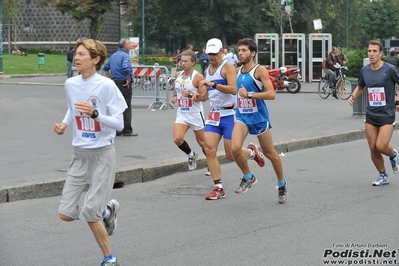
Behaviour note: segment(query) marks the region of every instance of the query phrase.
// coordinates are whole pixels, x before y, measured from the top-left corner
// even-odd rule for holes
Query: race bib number
[[[220,122],[220,112],[218,111],[211,111],[208,116],[205,122],[206,125],[219,126]]]
[[[369,105],[372,106],[386,106],[386,99],[384,87],[372,87],[368,88],[368,93]]]
[[[101,130],[100,122],[96,121],[96,120],[91,118],[87,116],[76,116],[75,119],[76,119],[76,123],[77,129],[81,131],[94,132],[100,132]]]
[[[192,99],[186,98],[182,98],[178,99],[178,107],[183,108],[188,108],[192,107]]]
[[[245,98],[238,96],[237,101],[237,107],[240,113],[253,113],[258,111],[255,99],[251,99]]]

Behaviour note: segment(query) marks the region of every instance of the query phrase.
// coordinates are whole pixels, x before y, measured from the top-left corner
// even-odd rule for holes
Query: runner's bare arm
[[[236,73],[236,69],[232,63],[228,62],[228,64],[227,62],[223,68],[222,73],[222,75],[226,78],[227,82],[227,85],[220,85],[218,84],[216,88],[220,91],[226,93],[235,95],[237,93],[236,78],[237,74]]]
[[[205,79],[203,75],[198,73],[199,74],[195,75],[193,82],[193,86],[197,88],[198,89],[198,93],[194,94],[193,97],[193,101],[205,101],[208,99],[208,95],[207,86],[204,84],[200,85],[202,80],[206,80]]]
[[[273,85],[270,79],[270,77],[268,71],[265,67],[258,67],[255,72],[254,74],[255,78],[256,78],[261,81],[263,86],[266,90],[264,92],[254,93],[253,98],[257,99],[270,100],[274,100],[276,95],[276,93],[274,90]]]
[[[349,105],[352,106],[354,102],[354,100],[362,94],[364,90],[364,88],[359,86],[358,84],[355,89],[352,93],[348,100]]]

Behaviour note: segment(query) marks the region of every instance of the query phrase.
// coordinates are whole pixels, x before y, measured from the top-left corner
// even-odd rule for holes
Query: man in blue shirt
[[[130,39],[124,38],[119,41],[119,47],[118,51],[113,54],[103,68],[106,76],[114,81],[124,97],[127,105],[127,109],[123,112],[124,122],[124,127],[121,132],[117,132],[116,136],[138,136],[138,133],[133,133],[133,129],[131,124],[132,116],[131,103],[132,93],[133,73],[131,64],[129,56],[129,51]]]
[[[74,53],[74,47],[71,46],[67,52],[67,63],[68,71],[67,75],[68,73],[68,78],[72,77],[73,76],[73,72],[72,68]]]
[[[209,60],[208,56],[205,52],[205,46],[204,48],[203,46],[202,53],[199,58],[199,60],[201,64],[201,71],[202,75],[204,75],[206,67],[207,69],[209,65]]]

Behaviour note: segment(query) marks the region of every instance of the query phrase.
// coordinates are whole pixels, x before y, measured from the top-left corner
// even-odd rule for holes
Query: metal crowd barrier
[[[168,109],[173,109],[173,107],[170,103],[170,95],[169,90],[172,90],[174,85],[174,78],[171,78],[168,69],[164,66],[142,65],[132,65],[133,71],[134,80],[132,86],[132,98],[143,99],[154,99],[154,103],[153,101],[147,109],[159,108],[159,110]],[[102,68],[97,72],[102,75],[106,75],[105,74]]]
[[[159,110],[168,109],[173,107],[170,103],[169,95],[170,96],[169,90],[172,90],[174,85],[174,79],[171,78],[168,69],[164,66],[142,65],[132,65],[133,69],[134,81],[132,85],[133,93],[132,98],[144,99],[142,98],[150,99],[154,99],[154,103],[153,101],[147,109],[159,108]]]

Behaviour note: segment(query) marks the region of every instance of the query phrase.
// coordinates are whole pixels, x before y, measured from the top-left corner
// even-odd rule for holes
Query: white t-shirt
[[[65,88],[68,110],[67,114],[63,122],[68,123],[73,119],[73,136],[72,145],[76,147],[87,148],[99,148],[113,144],[116,130],[92,118],[86,114],[81,113],[76,110],[74,103],[79,102],[89,102],[94,109],[98,110],[101,115],[123,118],[123,113],[127,106],[124,98],[117,86],[113,81],[96,73],[87,79],[83,79],[81,75],[70,78],[65,82]]]
[[[234,53],[230,52],[223,58],[229,62],[233,63],[235,66],[238,62],[238,59],[236,55]]]

